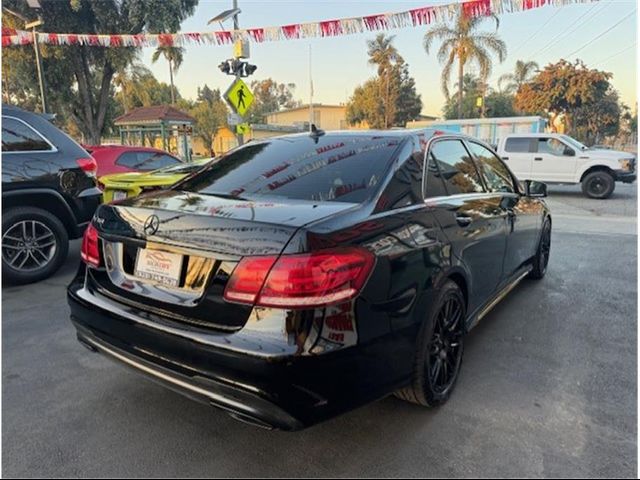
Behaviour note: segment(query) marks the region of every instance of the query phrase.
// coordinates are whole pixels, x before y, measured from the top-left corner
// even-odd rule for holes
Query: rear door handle
[[[459,226],[464,227],[465,227],[469,226],[472,222],[472,218],[468,216],[460,215],[456,215],[456,220]]]
[[[502,157],[501,156],[502,160],[506,161],[509,160],[509,157]]]
[[[544,159],[541,157],[535,157],[534,160],[537,161],[541,161]]]

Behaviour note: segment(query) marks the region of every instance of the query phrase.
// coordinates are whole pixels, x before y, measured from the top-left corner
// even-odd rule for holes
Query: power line
[[[597,40],[617,26],[625,20],[636,13],[636,9],[635,9],[613,25],[597,36],[582,46],[565,57],[570,57],[572,56]]]
[[[556,44],[558,40],[567,36],[589,21],[590,19],[594,17],[596,12],[588,18],[581,23],[579,23],[581,19],[590,13],[596,8],[600,6],[604,8],[603,5],[605,2],[602,4],[595,4],[575,20],[574,28],[568,31],[561,32],[557,35],[548,43],[533,54],[529,57],[533,58],[549,49],[552,45]]]
[[[596,67],[602,64],[606,63],[613,58],[614,58],[624,53],[630,49],[635,47],[637,42],[634,42],[634,43],[628,46],[622,50],[614,54],[600,60],[600,61],[596,62],[591,66]]]
[[[562,10],[558,8],[550,18],[538,29],[529,37],[517,47],[513,50],[512,54],[514,54],[519,50],[533,38],[539,33],[540,33],[545,26],[550,23],[550,21]]]

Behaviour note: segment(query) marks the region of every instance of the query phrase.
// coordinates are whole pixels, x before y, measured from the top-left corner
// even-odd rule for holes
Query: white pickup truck
[[[631,183],[636,180],[636,156],[629,153],[604,149],[591,149],[567,135],[546,133],[524,133],[522,134],[510,134],[499,140],[497,147],[498,154],[509,166],[516,176],[522,179],[530,179],[551,184],[581,184],[583,193],[590,198],[603,199],[607,198],[614,192],[615,182]]]

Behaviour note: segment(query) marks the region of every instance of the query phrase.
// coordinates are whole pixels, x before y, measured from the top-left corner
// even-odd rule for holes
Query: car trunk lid
[[[333,202],[279,201],[251,201],[172,191],[168,191],[102,206],[97,213],[94,222],[100,235],[105,268],[91,272],[91,280],[101,292],[124,303],[177,320],[205,327],[228,329],[242,328],[251,313],[251,306],[231,304],[223,301],[223,292],[229,277],[242,256],[279,255],[296,231],[304,225],[351,208],[354,204]]]

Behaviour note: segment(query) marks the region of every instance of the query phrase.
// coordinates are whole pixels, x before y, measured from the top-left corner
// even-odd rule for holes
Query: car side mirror
[[[524,184],[525,190],[525,196],[529,197],[538,198],[542,198],[547,197],[547,185],[544,183],[531,180],[525,180]]]
[[[575,156],[575,152],[572,148],[568,147],[565,147],[564,152],[563,151],[564,156]]]

